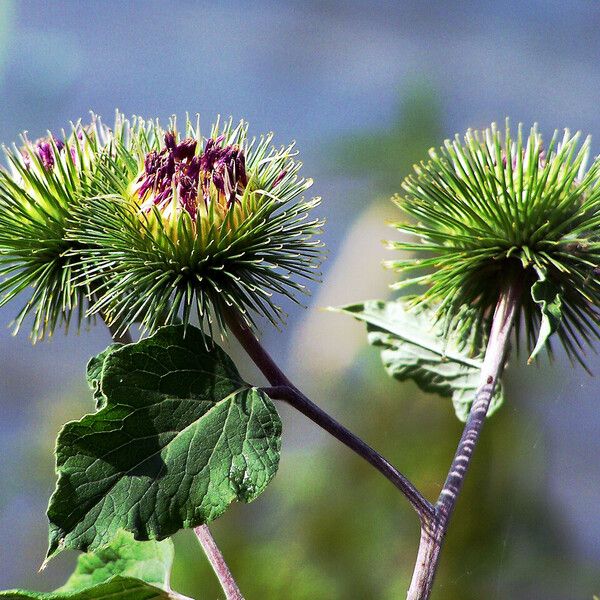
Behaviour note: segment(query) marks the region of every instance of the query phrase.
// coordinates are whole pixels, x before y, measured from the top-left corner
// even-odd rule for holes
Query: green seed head
[[[581,351],[598,336],[600,288],[600,244],[598,227],[600,223],[600,163],[597,159],[586,171],[590,140],[579,143],[579,134],[572,136],[566,130],[561,137],[557,131],[546,146],[536,127],[525,138],[520,125],[514,138],[507,123],[503,134],[494,125],[483,131],[468,131],[462,142],[458,136],[438,150],[430,150],[430,161],[419,163],[402,184],[403,193],[394,200],[409,220],[396,224],[399,231],[409,235],[413,241],[393,242],[391,247],[411,253],[407,259],[389,261],[387,265],[409,276],[395,285],[399,289],[415,284],[424,286],[426,290],[413,298],[417,304],[435,305],[448,330],[457,330],[465,339],[474,329],[481,329],[492,312],[501,291],[506,285],[518,285],[523,289],[517,333],[524,326],[529,349],[535,355],[555,330],[570,357],[581,360]]]

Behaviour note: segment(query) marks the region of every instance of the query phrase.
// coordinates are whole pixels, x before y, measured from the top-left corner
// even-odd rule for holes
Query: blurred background
[[[115,109],[150,117],[199,112],[205,125],[220,114],[249,120],[253,134],[274,129],[278,143],[297,139],[306,175],[315,178],[314,193],[325,198],[320,212],[328,221],[324,238],[329,249],[322,286],[315,286],[307,308],[289,306],[289,327],[281,334],[264,325],[264,343],[306,393],[378,449],[433,498],[437,496],[461,430],[449,402],[388,379],[360,324],[319,308],[389,295],[388,285],[395,277],[380,266],[387,253],[381,241],[395,236],[385,223],[399,216],[389,200],[413,162],[454,133],[504,120],[538,122],[546,135],[563,126],[595,135],[593,153],[600,153],[600,5],[596,0],[418,1],[265,1],[206,2],[158,0],[118,2],[0,0],[0,141],[10,143],[26,128],[33,139],[95,110],[110,122]],[[486,427],[448,536],[433,600],[519,599],[570,600],[600,594],[600,416],[597,381],[559,357],[530,368],[514,360],[506,376],[508,401]],[[298,415],[282,407],[285,432],[282,463],[275,482],[255,504],[236,506],[211,527],[248,599],[400,599],[408,586],[418,543],[418,523],[407,503],[386,480]],[[53,561],[43,574],[36,573],[46,551],[46,503],[54,485],[52,446],[61,424],[89,412],[92,405],[83,377],[86,361],[110,341],[103,327],[31,346],[25,333],[13,339],[7,326],[19,307],[15,302],[1,310],[0,349],[0,589],[16,587],[50,590],[63,583],[75,559],[72,553]],[[220,598],[219,588],[192,535],[178,534],[174,588],[197,599]],[[264,382],[233,345],[229,349],[252,381]],[[589,357],[590,369],[600,373],[600,359]]]

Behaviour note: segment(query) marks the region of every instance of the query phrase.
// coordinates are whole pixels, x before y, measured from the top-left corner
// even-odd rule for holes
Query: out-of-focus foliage
[[[413,513],[391,485],[344,448],[322,436],[314,450],[284,450],[281,469],[271,488],[255,506],[233,511],[211,527],[247,598],[281,599],[281,589],[288,589],[284,597],[299,600],[307,598],[397,600],[408,587],[417,549],[418,525]],[[556,516],[550,506],[539,506],[543,493],[543,479],[527,482],[528,473],[541,462],[527,443],[528,430],[515,426],[515,412],[502,411],[491,421],[480,446],[449,535],[433,600],[478,600],[482,598],[531,598],[546,588],[549,598],[564,598],[578,584],[583,592],[595,576],[591,570],[587,575],[566,553],[564,532],[552,525]],[[370,350],[371,357],[360,357],[360,368],[339,389],[344,401],[333,406],[323,398],[319,398],[332,412],[408,473],[431,499],[437,495],[461,428],[450,408],[442,409],[438,399],[420,394],[415,387],[381,379],[381,368],[375,351]],[[184,593],[198,598],[218,596],[218,585],[198,554],[198,546],[191,537],[178,543],[173,585]],[[303,426],[301,419],[286,422],[286,430]],[[278,558],[274,564],[260,560],[270,552]],[[198,565],[198,571],[189,569],[190,564]],[[568,575],[578,568],[577,577]]]
[[[400,99],[395,120],[374,130],[357,132],[342,138],[334,143],[334,158],[331,167],[334,172],[349,176],[368,180],[374,187],[379,198],[388,198],[398,191],[404,177],[415,162],[442,136],[441,117],[441,107],[435,87],[426,81],[412,81]]]

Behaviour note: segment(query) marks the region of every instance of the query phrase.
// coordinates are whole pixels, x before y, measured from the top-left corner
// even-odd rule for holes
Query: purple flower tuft
[[[282,170],[278,175],[274,181],[272,185],[273,190],[283,179],[287,174],[287,170]]]
[[[145,157],[144,172],[138,180],[138,195],[143,200],[142,209],[147,211],[156,205],[160,210],[168,209],[173,197],[173,191],[176,189],[179,207],[189,213],[192,218],[196,218],[198,206],[198,192],[201,188],[204,202],[207,207],[211,199],[211,183],[230,209],[235,202],[236,194],[247,186],[244,151],[237,145],[222,146],[223,136],[208,140],[201,156],[196,155],[197,141],[191,138],[187,138],[178,143],[174,132],[166,132],[165,137],[165,148],[159,151],[152,151]]]
[[[245,165],[245,158],[244,151],[237,145],[221,146],[224,136],[219,136],[216,140],[208,139],[205,149],[201,157],[202,180],[201,184],[204,199],[207,204],[210,200],[210,186],[211,182],[217,190],[225,199],[229,208],[234,204],[238,188],[242,191],[248,183]]]
[[[56,162],[55,149],[60,153],[64,150],[66,146],[63,140],[52,135],[52,138],[46,137],[40,138],[35,141],[33,145],[33,150],[40,160],[44,169],[47,171],[51,171],[54,167]],[[31,155],[29,149],[23,148],[21,152],[25,165],[29,168],[31,164]],[[71,156],[75,162],[74,149],[71,147]]]
[[[39,141],[36,145],[36,150],[44,168],[49,171],[54,167],[55,161],[54,153],[54,149],[52,145],[49,141]]]

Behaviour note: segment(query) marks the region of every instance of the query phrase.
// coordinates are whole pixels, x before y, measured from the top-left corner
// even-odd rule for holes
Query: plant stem
[[[428,522],[435,516],[435,510],[431,503],[425,499],[411,482],[382,456],[357,436],[351,432],[309,399],[291,382],[261,345],[253,333],[240,318],[237,314],[230,311],[226,313],[226,322],[247,353],[264,375],[272,386],[263,390],[272,398],[285,401],[359,455],[381,473],[403,493],[418,514],[421,522]]]
[[[520,287],[512,284],[500,295],[496,308],[480,376],[478,389],[447,477],[435,507],[435,517],[432,521],[422,524],[419,551],[407,600],[429,600],[444,538],[459,494],[463,486],[466,473],[470,464],[473,452],[483,427],[496,384],[503,370],[513,324],[518,310],[520,295]]]
[[[228,600],[243,600],[243,597],[228,566],[213,537],[207,525],[203,525],[194,528],[194,532],[208,559],[219,581],[227,599]]]
[[[243,597],[228,566],[213,537],[207,525],[206,524],[195,528],[194,531],[205,554],[214,571],[225,594],[227,600],[243,600]],[[109,325],[106,319],[103,318],[110,332],[114,342],[125,344],[129,344],[133,342],[131,334],[129,330],[119,333],[117,327]]]

